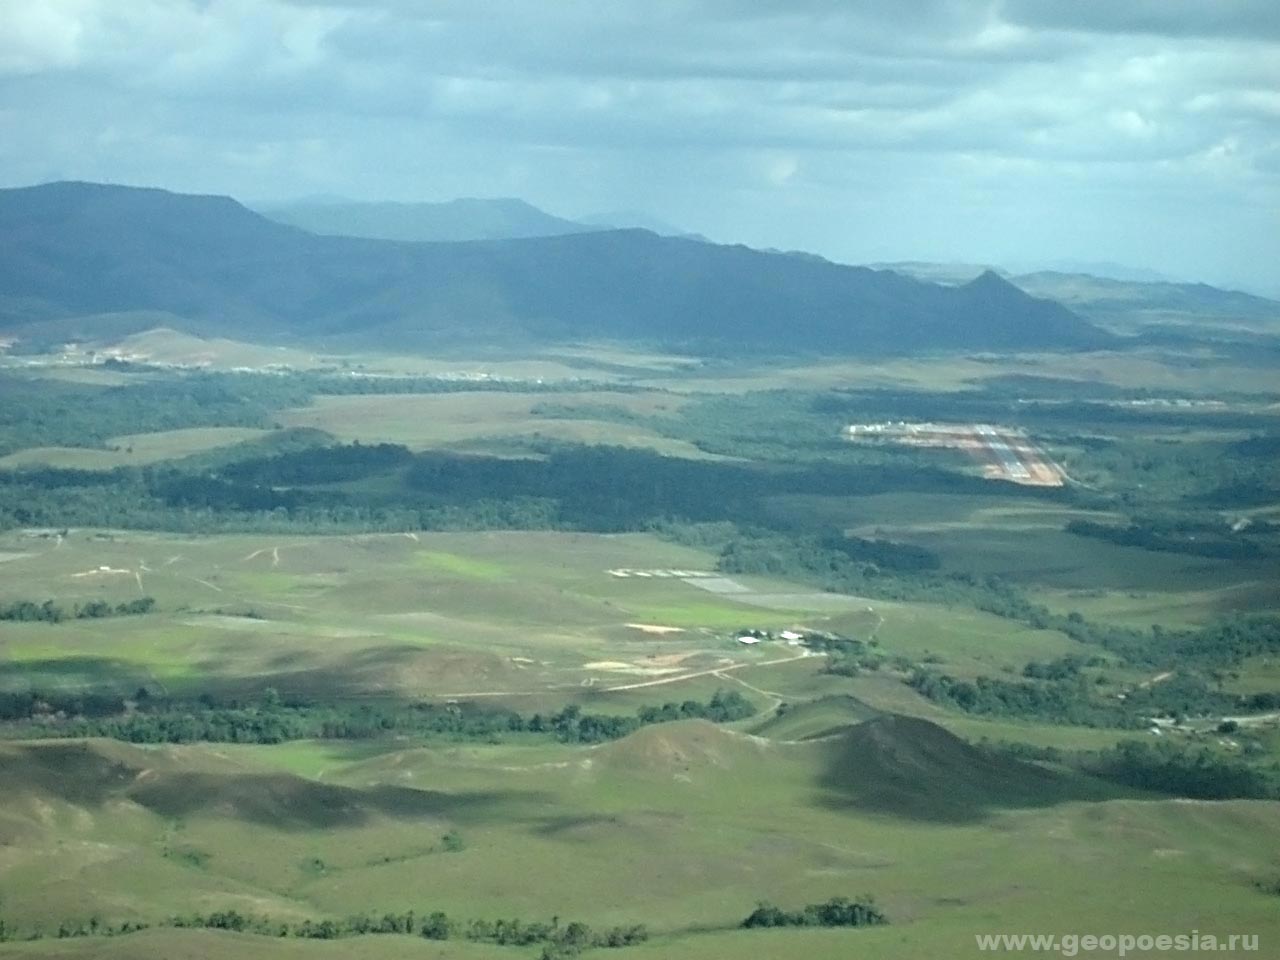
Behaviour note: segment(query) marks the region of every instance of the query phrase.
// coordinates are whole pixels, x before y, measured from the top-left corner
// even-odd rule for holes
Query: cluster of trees
[[[688,719],[706,719],[720,724],[748,718],[757,712],[755,707],[737,691],[717,691],[706,703],[688,699],[678,704],[671,702],[658,706],[641,707],[633,716],[620,715],[586,714],[576,705],[568,706],[544,722],[537,714],[530,720],[528,729],[550,729],[562,742],[593,743],[621,738],[645,725]]]
[[[1099,657],[1087,657],[1077,654],[1068,654],[1047,662],[1033,661],[1026,664],[1022,672],[1024,677],[1031,679],[1058,681],[1066,680],[1079,676],[1085,668],[1105,666],[1106,661]]]
[[[1127,709],[1123,700],[1097,698],[1089,679],[1079,675],[1044,682],[1010,680],[980,676],[971,681],[924,669],[915,669],[907,679],[908,685],[934,702],[968,713],[991,716],[1033,718],[1055,723],[1099,727],[1119,727],[1135,729],[1144,725],[1144,718]]]
[[[171,917],[156,926],[168,928],[220,930],[281,938],[333,940],[359,936],[399,934],[434,940],[458,939],[504,946],[544,946],[543,959],[569,957],[591,948],[617,948],[643,943],[650,937],[644,925],[621,926],[597,930],[582,922],[561,923],[558,917],[549,922],[509,919],[460,921],[440,911],[418,914],[413,911],[375,915],[356,915],[342,919],[284,921],[231,909],[202,914],[197,913]],[[94,917],[86,921],[62,922],[53,935],[38,929],[21,934],[0,920],[0,942],[13,939],[38,940],[50,935],[62,938],[123,935],[151,928],[151,923],[129,921],[112,925]]]
[[[90,690],[86,691],[61,691],[52,693],[0,691],[0,722],[26,721],[39,717],[57,718],[74,717],[99,718],[121,715],[128,708],[125,699],[116,694]]]
[[[1280,693],[1235,694],[1222,691],[1198,671],[1182,668],[1160,682],[1133,686],[1121,691],[1102,683],[1102,675],[1082,673],[1082,658],[1066,658],[1046,664],[1030,663],[1023,672],[1030,679],[1014,680],[981,676],[969,681],[931,670],[916,667],[905,681],[920,694],[944,706],[972,714],[1033,719],[1068,725],[1137,729],[1148,725],[1152,717],[1185,717],[1268,710],[1280,705]]]
[[[1162,738],[1153,742],[1132,740],[1123,741],[1112,748],[1081,757],[1077,763],[1089,773],[1127,786],[1185,797],[1214,800],[1235,798],[1280,799],[1280,785],[1265,773],[1243,761],[1215,753],[1206,747],[1188,749]]]
[[[1222,754],[1205,745],[1188,745],[1166,738],[1147,740],[1124,740],[1113,747],[1098,751],[1069,751],[1011,741],[983,742],[982,748],[999,756],[1026,761],[1063,765],[1111,782],[1138,789],[1197,799],[1272,799],[1280,797],[1280,772],[1273,767],[1270,771],[1250,764],[1241,758]]]
[[[941,566],[941,561],[936,553],[920,546],[878,539],[868,539],[849,535],[829,535],[822,538],[821,545],[843,555],[852,561],[872,565],[878,569],[902,572],[913,572],[935,570]]]
[[[224,742],[270,744],[303,739],[371,739],[391,735],[440,736],[463,740],[495,741],[514,734],[551,735],[563,742],[592,743],[620,738],[646,725],[698,717],[722,724],[754,715],[755,707],[736,691],[717,691],[707,702],[693,701],[642,707],[633,715],[588,714],[573,704],[554,714],[525,716],[513,711],[482,709],[471,704],[443,705],[424,703],[284,703],[273,691],[260,701],[219,706],[210,698],[192,702],[140,695],[131,711],[120,697],[77,696],[45,697],[34,694],[7,694],[0,696],[0,719],[5,720],[9,736],[100,736],[136,743]]]
[[[638,925],[596,931],[586,924],[576,921],[564,924],[554,917],[550,922],[509,919],[460,921],[440,911],[419,914],[412,911],[404,913],[386,913],[380,916],[356,915],[343,919],[305,920],[294,924],[228,910],[206,914],[195,914],[171,918],[167,925],[172,927],[214,929],[281,937],[328,940],[380,934],[416,935],[431,940],[459,939],[508,946],[548,945],[559,955],[568,955],[592,947],[623,947],[643,942],[649,938],[646,927]]]
[[[772,530],[754,525],[738,525],[721,549],[717,565],[722,572],[786,577],[808,582],[822,589],[892,600],[932,602],[967,605],[1013,619],[1027,621],[1038,618],[1047,624],[1054,617],[1047,609],[1030,603],[1015,586],[998,578],[935,571],[933,553],[901,543],[875,547],[880,562],[855,557],[862,548],[858,542],[846,545],[842,535]],[[861,543],[885,545],[885,541],[865,541]]]
[[[139,379],[123,386],[102,386],[0,373],[0,455],[24,448],[42,446],[98,446],[110,437],[190,427],[215,426],[269,427],[272,411],[306,403],[310,392],[289,378],[206,372],[187,372]]]
[[[798,911],[787,911],[767,902],[762,902],[740,924],[744,928],[795,927],[857,927],[888,924],[887,916],[876,906],[873,898],[869,895],[853,900],[842,897],[835,897],[823,903],[810,904]]]
[[[1154,626],[1150,635],[1152,654],[1176,665],[1190,664],[1205,667],[1221,667],[1234,665],[1247,658],[1280,653],[1280,617],[1258,614],[1254,615],[1237,615],[1221,619],[1202,628],[1189,630],[1165,630]]]
[[[155,605],[155,599],[149,596],[113,604],[100,599],[76,604],[69,610],[51,599],[40,602],[21,600],[0,604],[0,621],[39,622],[57,623],[69,619],[93,619],[117,616],[141,615],[151,612]]]
[[[1178,553],[1214,558],[1240,560],[1256,559],[1268,555],[1268,551],[1257,539],[1226,530],[1221,523],[1211,524],[1186,519],[1161,521],[1151,520],[1135,520],[1124,526],[1079,519],[1067,522],[1065,531],[1075,535],[1094,538],[1124,546],[1132,546],[1153,551]]]
[[[403,445],[383,443],[365,445],[357,441],[349,445],[313,447],[281,453],[271,456],[240,460],[227,465],[221,473],[235,482],[272,486],[288,486],[338,483],[358,480],[404,467],[413,459],[412,453]]]
[[[286,921],[229,909],[204,914],[198,913],[171,917],[157,926],[180,929],[209,929],[283,938],[330,940],[373,935],[408,935],[436,941],[455,939],[506,946],[542,946],[541,960],[558,960],[594,948],[623,948],[648,941],[648,928],[640,924],[595,929],[579,921],[564,923],[557,916],[549,921],[525,921],[518,919],[456,919],[441,911],[355,915],[342,919]],[[780,927],[859,927],[883,925],[890,921],[869,895],[853,899],[838,897],[789,912],[763,900],[739,925],[745,929]],[[122,935],[150,928],[150,924],[134,921],[111,925],[95,917],[85,922],[62,922],[55,935],[60,938]],[[0,942],[19,938],[19,932],[0,921]],[[39,940],[47,935],[39,929],[23,934],[22,939]]]
[[[108,923],[96,916],[86,920],[61,921],[55,930],[48,933],[41,927],[24,931],[0,918],[0,943],[19,940],[34,941],[43,939],[47,936],[62,939],[96,936],[120,936],[149,929],[151,925],[140,921],[125,921],[117,923]]]
[[[866,641],[825,633],[810,633],[805,635],[803,642],[809,649],[828,654],[824,672],[841,676],[857,676],[864,670],[879,670],[885,659],[875,640]]]
[[[236,529],[322,531],[332,528],[382,530],[393,520],[402,529],[472,528],[502,526],[603,531],[642,530],[665,521],[771,523],[766,503],[770,497],[797,494],[836,495],[939,487],[938,478],[917,467],[816,462],[769,466],[667,457],[643,449],[534,443],[539,458],[509,458],[430,452],[414,455],[394,445],[314,445],[263,455],[260,444],[238,462],[203,455],[162,465],[106,471],[20,470],[0,475],[0,526],[70,524],[198,530]],[[901,571],[933,569],[937,559],[920,548],[874,540],[837,540],[829,544],[849,561]],[[941,486],[981,481],[936,470],[945,480]],[[346,483],[385,476],[389,482],[373,484]]]

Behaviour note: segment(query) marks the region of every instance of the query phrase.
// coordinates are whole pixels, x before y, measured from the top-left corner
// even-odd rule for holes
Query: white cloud
[[[0,74],[25,74],[73,66],[79,59],[85,17],[94,5],[88,0],[47,0],[37,3],[12,2],[0,6]]]

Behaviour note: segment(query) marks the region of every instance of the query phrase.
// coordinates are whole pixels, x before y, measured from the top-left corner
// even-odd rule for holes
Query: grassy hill
[[[752,730],[754,734],[777,740],[814,740],[838,735],[848,731],[851,727],[877,715],[877,711],[855,697],[845,694],[834,694],[795,704],[788,704],[786,709],[770,716]]]
[[[938,725],[920,718],[888,714],[858,724],[836,739],[825,744],[829,764],[821,781],[830,791],[829,802],[837,806],[847,804],[860,809],[929,821],[960,821],[979,818],[998,808],[1047,806],[1070,799],[1102,799],[1116,795],[1114,790],[1025,762],[993,755],[968,743]]]
[[[184,318],[187,332],[399,346],[516,342],[559,342],[599,338],[700,346],[712,353],[794,349],[873,354],[949,348],[1029,349],[1086,348],[1112,344],[1112,338],[1055,303],[1034,299],[990,272],[961,287],[944,287],[892,273],[630,230],[475,243],[412,243],[316,236],[254,214],[230,199],[81,183],[58,183],[0,192],[0,317],[9,327],[92,314],[161,310]]]

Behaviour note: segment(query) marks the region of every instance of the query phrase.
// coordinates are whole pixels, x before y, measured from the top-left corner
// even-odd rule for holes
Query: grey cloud
[[[1121,34],[1148,34],[1169,37],[1225,37],[1280,40],[1280,6],[1272,0],[1005,0],[999,11],[1008,21],[1030,27]]]

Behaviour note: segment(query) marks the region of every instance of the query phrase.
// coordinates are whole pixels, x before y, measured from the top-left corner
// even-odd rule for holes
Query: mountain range
[[[1033,297],[989,271],[960,286],[944,286],[885,271],[632,230],[605,230],[529,238],[456,242],[414,242],[320,235],[267,219],[227,197],[177,194],[155,189],[71,182],[0,191],[0,323],[8,334],[38,324],[92,337],[91,323],[77,318],[142,311],[164,311],[190,332],[278,340],[334,341],[387,348],[608,339],[700,347],[715,351],[760,350],[875,354],[937,349],[1076,349],[1109,346],[1115,338],[1057,303]]]

